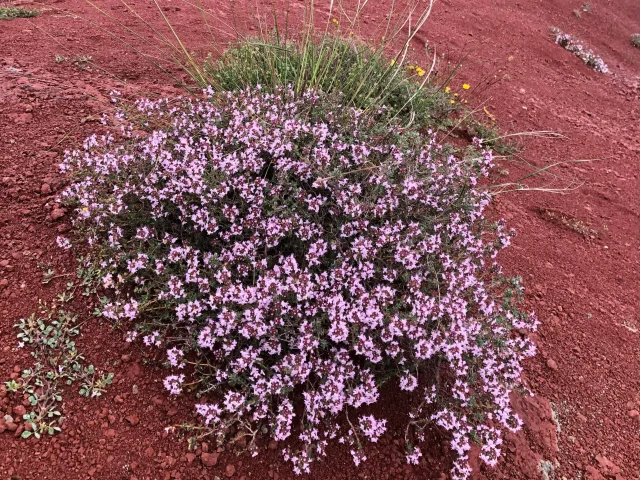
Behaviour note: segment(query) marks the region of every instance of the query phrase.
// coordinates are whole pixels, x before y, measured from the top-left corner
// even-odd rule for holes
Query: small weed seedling
[[[79,392],[82,395],[88,397],[94,397],[99,396],[106,391],[107,388],[112,382],[114,375],[113,373],[105,373],[97,374],[93,365],[83,368],[83,382],[82,387]]]
[[[78,279],[80,280],[79,287],[83,287],[82,295],[86,297],[96,294],[96,285],[98,285],[101,277],[101,272],[92,264],[88,258],[80,257],[78,259],[77,273],[76,274]]]
[[[640,32],[639,34],[635,34],[631,35],[631,42],[634,47],[639,48],[640,48]]]
[[[82,55],[81,56],[77,56],[71,60],[71,63],[77,68],[81,70],[90,70],[90,65],[92,62],[92,56]]]
[[[53,278],[55,274],[55,271],[52,269],[50,268],[46,270],[43,275],[43,279],[42,283],[44,284],[48,284]]]
[[[29,18],[37,16],[41,12],[37,10],[30,10],[20,7],[0,7],[0,20],[10,20],[18,18]]]

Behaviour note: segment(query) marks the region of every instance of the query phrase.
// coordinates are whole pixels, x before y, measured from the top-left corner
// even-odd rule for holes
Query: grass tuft
[[[0,20],[10,20],[18,18],[29,18],[36,17],[41,12],[38,10],[29,10],[22,7],[0,7]]]
[[[346,105],[365,110],[377,109],[384,105],[394,114],[410,123],[432,126],[437,124],[454,110],[443,90],[429,79],[423,79],[428,73],[420,67],[410,69],[385,57],[383,53],[353,38],[349,39],[327,36],[316,41],[287,42],[275,36],[262,39],[250,39],[232,46],[217,61],[209,57],[205,62],[201,79],[202,86],[210,86],[217,91],[237,91],[258,86],[271,92],[281,86],[292,85],[297,94],[310,90],[318,90],[328,94],[340,93]]]

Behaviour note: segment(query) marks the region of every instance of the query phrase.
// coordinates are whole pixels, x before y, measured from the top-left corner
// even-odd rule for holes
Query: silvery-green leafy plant
[[[20,320],[15,326],[20,331],[17,335],[19,348],[29,349],[34,360],[33,366],[23,370],[19,379],[13,379],[5,382],[6,391],[11,394],[22,394],[29,404],[29,411],[23,415],[23,420],[28,428],[22,432],[22,438],[34,437],[39,439],[42,434],[53,435],[61,431],[62,415],[62,395],[64,387],[81,380],[83,384],[79,394],[89,397],[96,397],[104,393],[114,377],[113,373],[99,372],[91,365],[85,366],[84,358],[77,348],[75,339],[80,333],[80,326],[77,321],[77,316],[55,304],[48,305],[41,302],[40,311]],[[75,285],[72,281],[67,287],[67,293]]]

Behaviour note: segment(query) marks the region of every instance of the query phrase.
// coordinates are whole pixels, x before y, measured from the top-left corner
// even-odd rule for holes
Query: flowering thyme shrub
[[[405,131],[387,119],[384,108],[373,114],[339,106],[339,99],[310,91],[297,98],[289,88],[270,94],[257,89],[198,99],[138,101],[136,113],[151,132],[133,135],[134,124],[123,125],[123,139],[89,137],[82,151],[69,152],[61,168],[76,178],[63,196],[77,208],[77,225],[84,230],[102,271],[102,284],[109,294],[102,304],[102,316],[131,325],[129,340],[164,348],[172,373],[163,382],[173,396],[195,382],[208,400],[196,407],[203,420],[202,430],[222,441],[229,436],[248,435],[253,452],[262,434],[279,441],[291,438],[283,452],[297,473],[306,472],[331,440],[347,444],[357,464],[365,459],[364,441],[376,442],[386,430],[386,420],[361,413],[361,407],[378,402],[382,382],[393,381],[415,396],[415,410],[407,412],[408,463],[418,463],[425,424],[433,422],[452,433],[451,447],[457,454],[453,476],[467,479],[470,441],[481,443],[483,460],[493,466],[499,455],[502,429],[517,430],[521,422],[509,406],[509,393],[518,386],[522,359],[535,353],[530,341],[510,331],[535,328],[535,320],[517,311],[511,299],[518,286],[503,288],[494,279],[496,253],[508,244],[510,235],[501,223],[491,224],[482,218],[490,197],[475,187],[491,166],[492,154],[476,141],[476,155],[460,159],[448,153],[432,132],[424,135]]]
[[[587,65],[597,71],[603,73],[609,73],[609,69],[608,67],[601,57],[594,54],[592,50],[588,50],[576,39],[554,27],[552,31],[555,37],[555,43],[560,45],[565,49],[573,53]]]

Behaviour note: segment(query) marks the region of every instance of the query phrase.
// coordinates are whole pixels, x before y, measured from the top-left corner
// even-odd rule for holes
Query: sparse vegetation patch
[[[9,20],[19,18],[27,18],[36,17],[41,12],[38,10],[29,10],[22,7],[0,7],[0,20]]]
[[[555,27],[552,30],[555,37],[555,43],[561,46],[566,50],[570,51],[579,58],[587,65],[598,72],[605,73],[609,73],[609,69],[603,59],[595,54],[592,50],[585,48],[579,40],[562,31]]]
[[[51,435],[61,431],[60,426],[63,420],[62,402],[64,389],[79,384],[79,394],[91,398],[101,396],[112,382],[114,374],[97,370],[92,364],[88,364],[76,347],[75,338],[80,334],[81,326],[77,317],[67,308],[77,290],[83,288],[82,294],[86,297],[95,292],[92,288],[93,278],[93,269],[78,267],[78,281],[67,282],[66,288],[49,305],[41,301],[39,310],[28,317],[21,319],[15,326],[19,332],[17,336],[19,348],[29,349],[34,361],[32,366],[22,371],[20,377],[5,382],[4,386],[8,394],[14,394],[21,402],[23,397],[28,400],[29,408],[22,415],[24,427],[21,433],[22,438],[39,437],[44,434]],[[54,276],[54,272],[49,268],[44,275],[43,285],[49,283]],[[18,422],[17,418],[11,418],[9,423]]]
[[[83,357],[77,350],[74,339],[80,332],[77,317],[68,311],[51,309],[44,305],[42,312],[21,320],[16,326],[19,330],[18,336],[20,348],[30,348],[35,362],[32,367],[25,369],[19,379],[5,382],[7,392],[26,396],[31,408],[22,416],[27,427],[22,433],[23,439],[34,435],[37,439],[43,434],[51,435],[60,431],[62,392],[64,387],[79,382],[81,386],[79,392],[82,396],[93,397],[100,396],[112,381],[114,374],[97,372],[93,365],[86,365]]]

